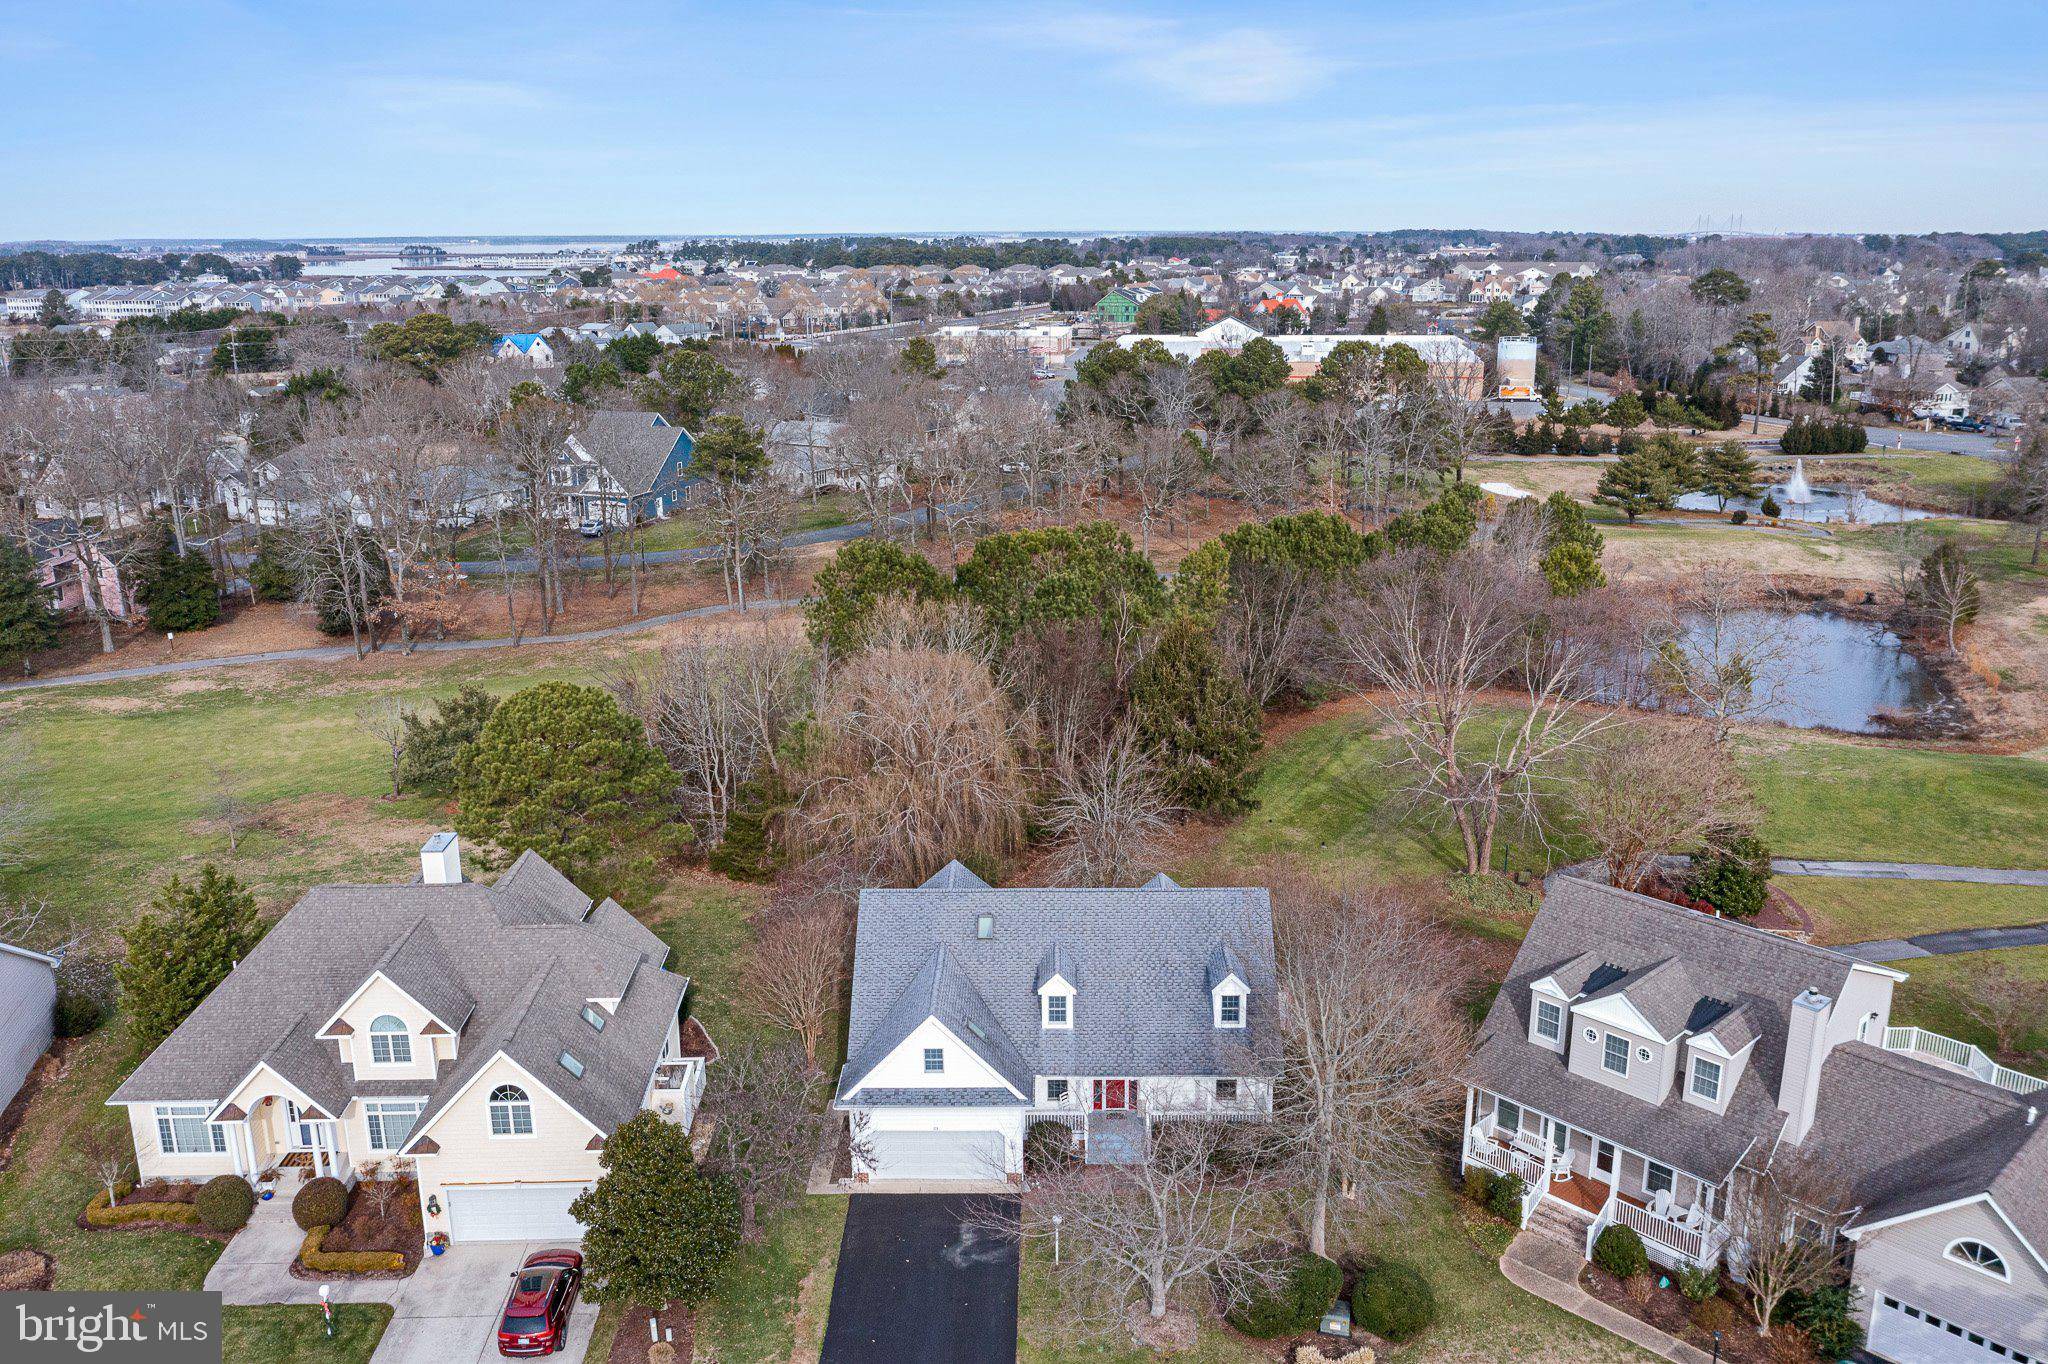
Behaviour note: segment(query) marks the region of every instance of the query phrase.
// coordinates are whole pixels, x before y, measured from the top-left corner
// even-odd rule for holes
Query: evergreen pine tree
[[[0,539],[0,664],[27,663],[29,655],[52,646],[57,641],[59,617],[50,604],[48,589],[42,585],[34,557],[10,540]]]
[[[219,591],[210,562],[196,550],[180,552],[168,522],[159,521],[153,532],[157,540],[138,577],[137,600],[145,611],[150,629],[160,632],[200,630],[217,622],[220,615]]]
[[[286,532],[266,530],[258,534],[255,555],[245,574],[257,600],[269,602],[288,602],[297,600],[300,589],[300,577],[292,561],[293,544]]]
[[[1184,618],[1168,626],[1133,675],[1130,701],[1140,739],[1159,763],[1169,795],[1187,810],[1227,813],[1248,806],[1252,765],[1261,743],[1258,708],[1198,622]]]
[[[1738,441],[1724,441],[1708,449],[1702,462],[1701,477],[1701,490],[1717,497],[1721,510],[1726,510],[1729,499],[1755,498],[1761,486],[1756,463]]]
[[[209,862],[190,885],[174,876],[156,896],[153,905],[125,929],[126,958],[115,967],[134,1040],[145,1047],[154,1045],[178,1026],[260,940],[262,932],[253,895],[232,875],[222,874]]]
[[[1646,447],[1622,456],[1604,468],[1596,489],[1597,500],[1622,510],[1631,523],[1644,511],[1670,508],[1676,497],[1665,466],[1650,448]]]

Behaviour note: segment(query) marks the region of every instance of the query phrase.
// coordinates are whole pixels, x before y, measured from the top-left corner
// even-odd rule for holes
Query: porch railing
[[[1884,1044],[1887,1050],[1904,1053],[1926,1055],[1966,1071],[1975,1077],[2016,1094],[2029,1094],[2048,1087],[2048,1081],[2001,1065],[1975,1045],[1921,1028],[1909,1027],[1887,1027]]]
[[[1590,1260],[1600,1234],[1610,1225],[1625,1225],[1646,1241],[1653,1243],[1694,1265],[1710,1266],[1718,1259],[1728,1237],[1727,1227],[1709,1220],[1702,1228],[1691,1228],[1673,1219],[1662,1216],[1610,1192],[1607,1202],[1586,1233],[1585,1258]]]
[[[1530,1186],[1540,1188],[1544,1175],[1544,1162],[1521,1150],[1501,1145],[1491,1137],[1475,1132],[1467,1140],[1467,1157],[1470,1162],[1482,1165],[1498,1174],[1512,1174],[1520,1177]]]

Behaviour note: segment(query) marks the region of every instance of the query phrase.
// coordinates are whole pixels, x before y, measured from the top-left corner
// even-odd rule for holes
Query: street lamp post
[[[1063,1220],[1062,1214],[1054,1213],[1051,1218],[1054,1232],[1055,1268],[1060,1264],[1060,1231]]]

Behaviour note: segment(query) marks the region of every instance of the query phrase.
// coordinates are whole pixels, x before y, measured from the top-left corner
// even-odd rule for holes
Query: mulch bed
[[[352,1188],[349,1205],[342,1222],[329,1230],[321,1245],[322,1252],[396,1251],[405,1258],[402,1270],[351,1274],[308,1270],[295,1259],[289,1269],[294,1277],[311,1280],[389,1279],[406,1277],[415,1272],[426,1250],[415,1181],[409,1178],[389,1181],[389,1196],[380,1214],[366,1180]]]
[[[650,1343],[648,1324],[650,1312],[635,1308],[627,1311],[614,1334],[608,1364],[647,1364]],[[672,1332],[677,1364],[685,1364],[693,1358],[693,1312],[682,1304],[670,1303],[657,1317],[664,1339]]]
[[[1648,1296],[1638,1303],[1627,1286],[1590,1264],[1581,1273],[1581,1286],[1597,1299],[1711,1354],[1714,1347],[1711,1333],[1694,1326],[1691,1316],[1692,1305],[1675,1289],[1654,1288],[1656,1277],[1665,1272],[1656,1266],[1640,1282],[1650,1286]],[[1729,1301],[1736,1314],[1732,1325],[1723,1331],[1719,1357],[1731,1364],[1814,1364],[1816,1357],[1799,1331],[1788,1325],[1778,1325],[1769,1339],[1757,1336],[1751,1316],[1740,1304]]]
[[[47,1254],[30,1248],[0,1253],[0,1292],[24,1292],[47,1291],[54,1281],[55,1261]]]
[[[201,1184],[189,1181],[151,1181],[136,1186],[125,1196],[119,1199],[116,1206],[144,1203],[194,1203]]]

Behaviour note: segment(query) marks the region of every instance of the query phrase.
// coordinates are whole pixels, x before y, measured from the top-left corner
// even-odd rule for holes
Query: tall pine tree
[[[253,896],[236,878],[207,863],[193,884],[173,876],[143,913],[124,930],[128,954],[115,968],[135,1041],[151,1047],[177,1027],[254,947],[263,934]]]
[[[30,654],[53,646],[58,636],[58,615],[50,606],[49,591],[42,585],[35,558],[12,541],[0,539],[0,664],[10,666],[19,661],[25,670]]]

